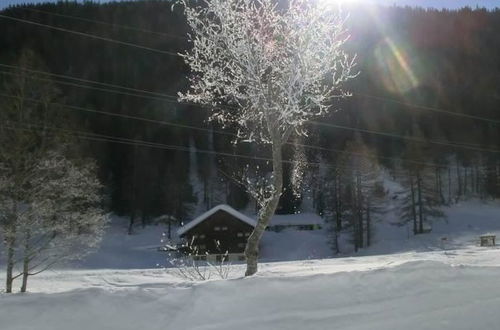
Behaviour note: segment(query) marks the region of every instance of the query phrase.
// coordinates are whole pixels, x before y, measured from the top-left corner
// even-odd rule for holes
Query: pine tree
[[[430,221],[435,218],[442,218],[444,215],[440,208],[445,202],[438,184],[436,184],[436,168],[427,166],[425,161],[426,157],[421,143],[415,140],[424,140],[418,125],[414,122],[412,128],[412,137],[416,139],[409,141],[403,156],[403,165],[406,169],[408,175],[401,180],[404,189],[399,193],[401,223],[412,223],[414,235],[425,233],[425,228],[430,225]]]
[[[340,166],[339,179],[341,183],[337,186],[341,189],[344,187],[343,195],[349,206],[349,210],[345,215],[352,230],[354,247],[355,251],[369,245],[372,239],[372,221],[375,215],[379,213],[379,209],[375,212],[374,206],[376,184],[380,175],[380,171],[374,154],[364,144],[360,135],[356,134],[353,141],[349,142],[346,147],[345,152],[341,157],[339,163]]]

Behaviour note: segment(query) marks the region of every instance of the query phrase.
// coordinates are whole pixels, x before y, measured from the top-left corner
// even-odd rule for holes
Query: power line
[[[83,107],[69,105],[53,102],[48,102],[48,104],[66,109],[98,114],[121,118],[134,120],[163,125],[171,126],[180,128],[197,130],[206,132],[232,136],[236,136],[237,135],[226,131],[187,125],[173,122],[151,119],[137,116],[121,114],[100,110],[91,109]],[[0,96],[10,98],[22,99],[26,101],[41,104],[45,102],[31,98],[24,98],[19,96],[11,95],[0,93]]]
[[[370,95],[362,93],[353,93],[354,96],[358,96],[382,101],[389,102],[401,105],[412,108],[441,113],[453,116],[460,117],[477,120],[489,123],[500,124],[500,120],[492,119],[479,116],[460,113],[455,112],[448,110],[441,109],[441,108],[419,105],[407,102],[400,101],[395,99],[384,97]]]
[[[73,34],[98,40],[109,42],[117,44],[124,46],[134,47],[140,49],[162,54],[180,57],[180,55],[176,53],[169,51],[162,50],[132,43],[105,37],[95,35],[83,32],[66,29],[36,22],[24,19],[17,18],[5,15],[0,14],[0,18],[11,20],[23,23],[37,26],[59,31]]]
[[[0,126],[9,129],[34,130],[37,128],[42,129],[46,129],[64,132],[79,138],[98,141],[111,142],[125,144],[137,145],[168,150],[178,151],[193,152],[223,156],[237,158],[270,162],[274,159],[257,156],[250,156],[233,153],[213,151],[212,150],[194,149],[189,147],[174,145],[170,145],[159,143],[133,139],[111,136],[102,134],[71,130],[62,128],[15,122],[8,122],[5,124],[0,124]],[[292,164],[297,162],[290,160],[283,160],[282,163],[288,163]],[[321,163],[305,162],[310,165],[318,165]],[[15,126],[17,123],[26,126],[24,127]]]
[[[119,85],[107,83],[86,79],[65,75],[59,74],[43,71],[30,69],[22,67],[11,65],[4,64],[0,63],[0,67],[4,67],[16,70],[19,70],[27,72],[39,74],[46,75],[58,78],[67,79],[76,81],[80,82],[89,83],[113,88],[124,89],[122,90],[137,92],[159,97],[170,98],[177,100],[177,97],[172,95],[140,89]]]
[[[109,93],[113,93],[123,95],[158,101],[166,102],[168,103],[183,104],[176,100],[144,95],[130,93],[121,91],[92,86],[73,83],[71,82],[54,80],[49,78],[30,77],[30,79],[47,82],[53,82],[58,84],[70,86],[75,87],[95,90]],[[7,75],[11,75],[20,76],[20,75],[12,72],[8,72],[0,71],[0,74]],[[191,103],[184,103],[189,104]]]
[[[489,123],[500,124],[500,120],[499,120],[473,115],[455,112],[439,108],[406,102],[391,98],[371,95],[365,93],[355,92],[352,96],[367,98],[387,102],[389,102],[416,109],[418,109],[440,113],[448,115],[481,121]],[[146,33],[154,34],[163,36],[185,40],[189,40],[189,38],[183,36],[168,34],[125,25],[121,25],[112,23],[84,18],[80,17],[45,11],[37,9],[27,8],[20,8],[29,11],[42,13],[48,15],[63,17],[87,22],[125,29]]]
[[[178,96],[155,92],[133,88],[125,86],[99,82],[97,81],[79,78],[66,75],[56,74],[48,72],[29,69],[17,66],[2,64],[0,62],[0,66],[43,75],[52,76],[58,78],[71,80],[110,87],[138,93],[140,94],[134,94],[127,92],[99,87],[78,84],[70,82],[50,79],[46,79],[38,77],[29,77],[32,79],[47,82],[51,82],[74,87],[90,89],[111,93],[159,101],[170,103],[189,105],[201,108],[215,108],[208,105],[201,104],[183,101],[178,101]],[[0,74],[21,76],[18,73],[1,71]],[[228,106],[223,106],[226,108],[236,109],[236,108]],[[148,95],[142,95],[139,93],[150,94]],[[221,106],[217,106],[217,108],[222,108]]]
[[[393,133],[382,132],[359,128],[353,128],[353,127],[334,124],[321,122],[311,121],[310,123],[314,125],[326,127],[346,130],[355,131],[392,138],[402,139],[415,142],[422,143],[427,143],[457,148],[461,148],[476,151],[495,153],[500,153],[500,150],[495,149],[481,148],[463,144],[459,143],[446,142],[433,140],[428,140],[411,137]]]
[[[44,74],[50,76],[59,77],[65,79],[86,82],[88,83],[106,86],[132,91],[139,93],[145,93],[159,96],[151,96],[131,93],[122,91],[87,85],[78,84],[71,82],[30,76],[29,79],[47,82],[51,82],[59,84],[73,87],[90,89],[105,92],[146,99],[170,103],[195,106],[199,108],[221,108],[221,106],[214,107],[207,105],[197,103],[182,101],[178,101],[178,97],[171,95],[154,92],[117,85],[90,80],[72,77],[71,76],[56,74],[52,74],[48,72],[26,69],[21,67],[13,66],[9,66],[1,63],[0,66],[10,67],[33,73]],[[0,71],[0,74],[15,76],[21,76],[21,74],[12,72]],[[230,108],[230,106],[225,106],[225,108]],[[237,108],[231,107],[232,110]]]
[[[30,8],[20,8],[20,9],[28,11],[42,13],[48,15],[67,18],[81,21],[85,22],[98,24],[108,26],[115,28],[119,28],[127,30],[158,35],[167,37],[176,38],[187,40],[187,38],[182,36],[159,32],[131,26],[119,24],[112,23],[98,20],[90,19],[82,17],[58,13],[36,9]]]
[[[317,122],[312,122],[312,124],[342,129],[359,131],[364,133],[380,135],[395,138],[401,138],[423,143],[430,143],[479,151],[494,152],[500,152],[499,150],[472,147],[462,144],[412,138],[390,133],[380,132],[345,126],[321,123]],[[3,15],[1,17],[25,23],[76,34],[81,36],[85,36],[101,40],[139,48],[171,55],[175,56],[179,56],[179,54],[121,41],[57,27],[26,20]],[[422,106],[393,99],[357,93],[358,96],[396,103],[402,105],[409,107],[432,111],[465,118],[479,120],[491,123],[500,124],[500,120],[490,119],[477,116],[458,113],[433,107]],[[173,123],[152,120],[140,117],[125,115],[119,115],[112,113],[95,110],[85,109],[80,107],[61,105],[60,106],[91,112],[122,117],[125,118],[145,121],[191,129],[204,130],[220,134],[233,135],[235,134],[219,131],[215,131],[192,126]],[[59,16],[94,23],[100,24],[148,33],[162,35],[176,38],[187,39],[187,38],[128,26],[115,24],[73,16],[54,13],[38,10],[26,8],[21,9],[36,11],[51,15]],[[152,95],[156,95],[161,97],[174,99],[176,101],[166,100],[161,100],[180,104],[184,103],[176,100],[176,96],[136,89],[117,85],[109,84],[72,77],[47,73],[43,73],[61,78],[71,79],[82,82],[91,83]],[[84,86],[66,82],[57,82],[71,86],[88,88],[138,97],[144,97],[143,95],[129,94],[118,91],[104,89],[91,86]],[[336,151],[333,149],[325,148],[314,146],[297,144],[302,147],[328,151]],[[397,158],[378,156],[380,158],[395,159]],[[42,73],[44,72],[32,70],[32,72]],[[337,152],[347,152],[342,150],[337,150]],[[429,165],[431,163],[426,163],[418,162]]]
[[[40,125],[16,122],[8,122],[5,124],[0,124],[0,127],[10,130],[35,131],[39,129],[56,131],[60,131],[80,139],[92,141],[104,142],[120,144],[153,148],[165,150],[202,153],[203,154],[208,154],[257,161],[273,162],[273,159],[264,157],[243,155],[239,154],[200,149],[176,145],[171,145],[134,139],[125,138],[106,135],[82,131],[78,131],[56,127],[44,126]],[[324,166],[328,168],[344,170],[352,170],[352,167],[346,167],[335,165],[329,163],[313,162],[302,162],[305,164],[313,166]],[[282,160],[282,164],[294,164],[299,162],[292,160]],[[23,127],[15,126],[17,124],[25,125]],[[401,174],[406,175],[407,173]]]
[[[59,78],[74,80],[76,81],[100,85],[108,87],[117,88],[129,91],[140,93],[177,100],[177,96],[173,95],[134,88],[126,86],[106,83],[65,75],[24,68],[17,66],[4,64],[0,63],[0,66],[34,73],[47,75]],[[423,106],[411,103],[404,102],[389,98],[374,96],[362,93],[355,93],[352,95],[356,96],[375,99],[394,103],[413,108],[426,110],[464,118],[478,120],[494,124],[500,124],[500,120],[498,120],[477,116],[454,112],[438,108]],[[134,96],[141,97],[143,96],[131,95]],[[188,103],[192,105],[194,103]],[[229,107],[228,105],[223,107]],[[197,104],[195,105],[202,106]]]
[[[453,116],[477,120],[490,123],[500,124],[500,120],[492,119],[479,116],[455,112],[435,107],[425,106],[407,102],[400,101],[395,99],[384,97],[370,95],[362,93],[355,93],[352,95],[389,102],[390,102],[408,107],[441,113]],[[10,16],[0,15],[1,17],[26,23],[59,30],[99,39],[104,41],[113,42],[120,44],[125,45],[176,56],[181,56],[180,54],[135,44],[98,36],[88,34],[82,32],[65,29],[23,19],[15,18]],[[23,8],[21,9],[40,12],[51,15],[59,16],[96,23],[139,31],[148,33],[161,34],[161,33],[153,31],[143,30],[138,28],[99,21],[91,20],[79,17],[48,12],[34,9]],[[188,38],[174,35],[162,34],[167,36],[189,40]],[[151,94],[153,92],[144,91]]]
[[[421,139],[405,136],[399,134],[383,132],[334,124],[314,121],[308,122],[313,125],[360,132],[387,137],[401,139],[421,143],[427,143],[457,148],[461,148],[476,151],[495,153],[500,153],[500,150],[476,147],[462,143],[456,143]],[[92,89],[102,91],[143,98],[158,100],[171,103],[195,105],[201,107],[204,105],[190,103],[150,96],[136,94],[97,87],[66,82],[58,81],[53,81],[55,82],[75,87]],[[118,85],[107,84],[83,79],[83,81],[87,81],[93,83],[114,86],[118,88],[123,88]],[[45,72],[20,68],[22,70],[50,75],[52,74]],[[31,79],[46,81],[52,81],[54,80],[35,77],[31,77]],[[174,98],[175,96],[164,94],[149,92],[154,94],[163,95],[163,97],[169,97]],[[227,108],[234,109],[233,107],[221,106],[212,107],[222,109]],[[142,90],[123,87],[124,88],[142,93]],[[0,74],[4,74],[19,75],[11,72],[0,72]],[[72,79],[73,77],[62,75],[56,75],[65,78]],[[78,80],[81,78],[76,78],[74,79]]]
[[[142,89],[132,88],[127,86],[105,83],[92,80],[69,76],[68,75],[56,74],[48,72],[24,68],[17,66],[4,64],[0,63],[0,66],[13,69],[18,69],[33,73],[42,74],[60,78],[73,80],[81,82],[89,83],[136,92],[161,97],[177,100],[177,96],[163,93],[155,92]],[[491,119],[472,115],[463,114],[437,108],[422,106],[414,104],[402,102],[393,99],[374,96],[358,93],[355,94],[355,96],[367,97],[377,99],[384,101],[392,102],[407,106],[409,107],[425,109],[426,110],[444,113],[455,116],[479,120],[495,124],[500,124],[500,120]],[[227,106],[218,106],[218,108],[229,108],[233,109],[235,107],[231,107]],[[194,103],[188,103],[192,105]],[[197,104],[195,105],[202,106]]]
[[[225,131],[182,124],[171,122],[156,120],[142,117],[120,114],[104,111],[69,105],[53,102],[49,102],[49,104],[66,109],[86,112],[133,120],[141,121],[161,125],[171,126],[186,129],[190,129],[204,131],[213,134],[219,134],[228,136],[237,137],[237,134]],[[287,142],[287,145],[297,146],[309,149],[331,152],[349,154],[366,158],[369,157],[384,159],[395,161],[400,161],[401,159],[393,157],[383,156],[375,154],[367,154],[356,152],[351,152],[344,150],[336,149],[297,143]],[[24,98],[17,96],[0,93],[0,96],[11,98],[22,99],[26,101],[40,104],[44,102],[30,98]],[[405,162],[433,167],[444,167],[443,165],[413,160],[405,160]]]
[[[450,146],[456,148],[464,148],[462,149],[494,153],[499,153],[500,150],[489,149],[485,148],[480,148],[458,143],[453,143],[421,139],[405,136],[399,134],[376,131],[334,124],[311,121],[308,123],[318,126],[323,126],[333,128],[360,132],[387,137],[401,139],[421,143],[427,143],[445,146]],[[143,95],[132,94],[124,92],[100,88],[92,86],[83,85],[66,82],[54,81],[54,82],[81,88],[86,88],[108,92],[144,98],[148,98],[178,104],[191,104],[173,100],[162,99]],[[54,80],[32,77],[30,78],[32,79],[49,82]],[[0,74],[7,74],[16,75],[16,73],[0,72]],[[215,107],[216,108],[225,108],[220,106]],[[202,107],[201,105],[195,104],[194,105]]]

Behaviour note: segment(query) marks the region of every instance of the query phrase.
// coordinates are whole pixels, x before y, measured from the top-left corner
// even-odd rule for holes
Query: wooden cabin
[[[244,251],[248,237],[256,225],[256,221],[227,205],[218,205],[197,217],[182,227],[177,232],[178,236],[184,239],[189,245],[194,259],[199,260],[213,260],[220,261],[227,254],[228,261],[244,261]]]

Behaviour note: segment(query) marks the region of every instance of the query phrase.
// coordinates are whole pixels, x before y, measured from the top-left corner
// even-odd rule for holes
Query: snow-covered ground
[[[163,330],[222,329],[340,329],[344,330],[437,329],[500,329],[500,248],[478,247],[478,236],[485,233],[494,233],[500,237],[500,208],[497,204],[474,201],[461,203],[447,210],[448,220],[434,223],[432,233],[418,236],[407,235],[407,228],[389,225],[392,219],[376,224],[374,245],[355,254],[345,250],[340,258],[326,258],[330,252],[323,232],[297,232],[267,233],[263,254],[290,260],[301,258],[305,260],[261,263],[258,276],[243,279],[244,265],[233,265],[229,280],[216,280],[193,282],[180,278],[173,269],[155,268],[157,263],[164,263],[165,255],[156,251],[164,227],[153,226],[137,230],[135,235],[127,236],[122,225],[115,225],[110,228],[101,249],[78,267],[45,272],[31,279],[28,294],[0,295],[0,330],[34,329],[41,330],[134,329]]]
[[[123,218],[113,217],[110,225],[97,252],[91,255],[84,260],[72,263],[69,268],[94,269],[137,269],[154,268],[158,265],[163,265],[166,261],[166,254],[158,251],[158,248],[162,245],[163,233],[167,231],[164,225],[151,225],[144,228],[140,227],[135,228],[132,235],[128,235],[128,220]]]
[[[84,260],[72,263],[69,267],[83,269],[140,269],[160,267],[168,267],[167,254],[163,252],[159,252],[158,248],[165,244],[168,239],[163,235],[167,229],[162,225],[151,225],[144,228],[136,227],[132,235],[127,235],[127,218],[114,217],[97,252],[91,255]],[[314,259],[332,257],[333,253],[328,243],[326,230],[304,231],[297,231],[290,228],[277,233],[273,232],[266,232],[263,238],[261,254],[261,259],[267,261],[280,261]],[[172,227],[172,235],[175,236],[176,228]]]
[[[362,249],[357,253],[353,253],[353,246],[349,241],[350,235],[347,231],[341,238],[340,255],[335,256],[330,246],[327,230],[301,231],[289,229],[278,232],[266,232],[263,238],[261,250],[261,261],[286,261],[387,254],[409,252],[421,252],[448,249],[459,249],[477,245],[479,236],[486,233],[492,233],[500,236],[500,204],[491,202],[470,201],[461,203],[449,208],[443,208],[448,218],[434,221],[431,233],[414,236],[411,232],[410,224],[406,226],[397,226],[393,224],[397,221],[397,212],[387,212],[384,218],[373,224],[373,242],[370,248]],[[166,228],[161,225],[151,225],[144,228],[137,227],[132,235],[127,235],[127,220],[122,218],[114,218],[97,253],[91,255],[83,261],[71,264],[71,268],[88,269],[143,269],[168,266],[167,255],[158,251]],[[172,228],[173,235],[177,229]]]
[[[469,201],[454,205],[450,208],[443,208],[448,218],[434,221],[432,225],[432,233],[414,236],[411,232],[410,224],[406,226],[394,226],[398,216],[396,210],[390,210],[383,217],[373,224],[373,242],[370,248],[361,249],[358,253],[354,253],[349,232],[343,233],[340,239],[340,255],[334,255],[330,243],[330,239],[327,229],[308,231],[299,231],[292,229],[286,229],[277,233],[271,231],[264,234],[261,247],[261,260],[265,262],[302,260],[401,253],[414,251],[421,252],[448,249],[457,249],[477,245],[480,234],[493,233],[500,237],[500,203],[494,202]],[[107,231],[99,250],[82,261],[75,262],[68,266],[72,269],[148,269],[168,266],[166,253],[157,251],[166,238],[161,235],[167,230],[163,225],[152,225],[145,228],[136,227],[133,235],[127,235],[127,219],[115,217]],[[174,236],[177,228],[172,228],[172,233]]]
[[[237,266],[232,275],[234,279],[203,282],[187,282],[173,275],[170,270],[63,271],[43,274],[32,280],[32,293],[24,295],[0,296],[0,312],[1,328],[6,330],[37,329],[41,330],[134,329],[162,330],[227,329],[354,329],[358,330],[417,329],[498,329],[500,300],[500,251],[496,249],[473,248],[459,251],[411,253],[366,257],[263,264],[259,275],[252,278],[241,278],[242,268]]]

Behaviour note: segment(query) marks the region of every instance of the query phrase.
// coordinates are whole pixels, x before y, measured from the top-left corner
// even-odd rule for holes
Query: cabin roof
[[[236,210],[230,206],[225,204],[221,204],[211,209],[200,215],[182,227],[177,230],[177,234],[180,236],[184,234],[193,228],[207,219],[212,215],[219,211],[223,211],[248,224],[255,227],[257,223],[255,220],[247,216]]]
[[[323,225],[324,223],[323,218],[316,214],[312,213],[299,213],[297,214],[275,215],[271,219],[269,226],[289,226],[310,225]]]

